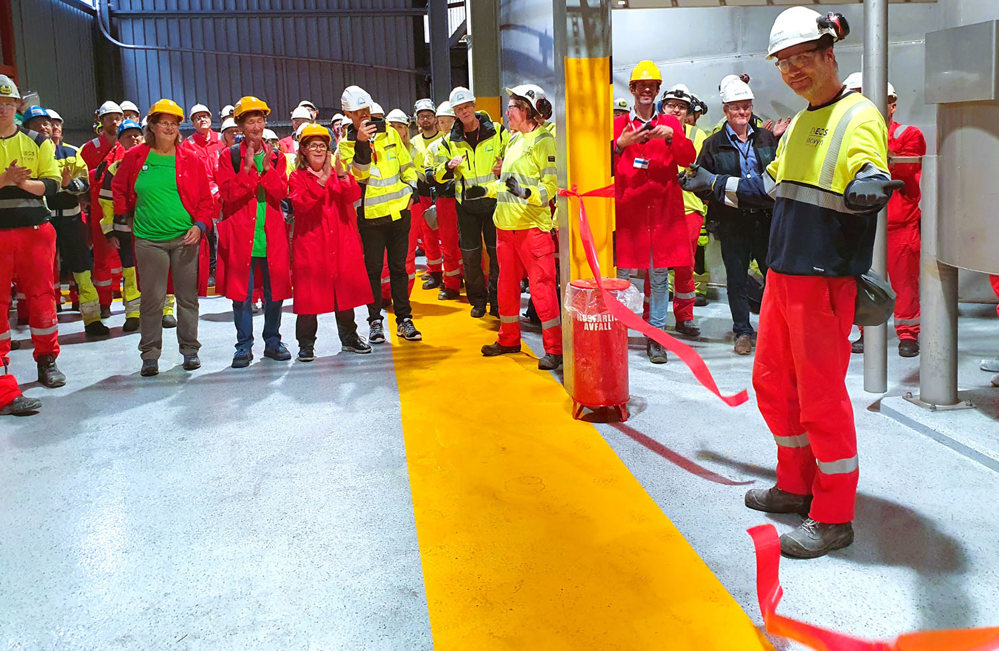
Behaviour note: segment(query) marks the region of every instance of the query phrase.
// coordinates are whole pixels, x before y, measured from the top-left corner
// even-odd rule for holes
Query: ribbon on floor
[[[776,609],[784,595],[779,579],[780,551],[779,537],[775,528],[771,523],[754,527],[747,530],[754,543],[757,567],[757,594],[762,617],[767,632],[794,640],[818,651],[987,651],[999,649],[999,628],[984,628],[960,630],[929,631],[903,635],[890,642],[872,642],[838,633],[776,614]]]
[[[585,208],[584,197],[614,198],[614,185],[582,193],[578,192],[577,186],[573,185],[572,189],[559,189],[557,194],[567,197],[576,197],[579,201],[579,209],[578,216],[580,237],[589,266],[605,304],[613,316],[629,328],[635,330],[656,341],[675,354],[691,371],[700,384],[706,388],[728,405],[733,407],[745,403],[748,399],[748,392],[744,389],[733,395],[727,396],[721,393],[705,362],[693,348],[669,335],[664,331],[653,327],[635,314],[614,297],[612,293],[604,288],[599,262],[597,258],[596,249]]]

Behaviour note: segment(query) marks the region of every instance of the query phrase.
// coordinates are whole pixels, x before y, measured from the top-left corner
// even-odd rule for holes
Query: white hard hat
[[[198,113],[208,113],[211,117],[211,112],[209,108],[205,105],[201,104],[196,104],[190,108],[189,113],[189,117],[193,120],[194,115]]]
[[[508,94],[521,98],[529,102],[542,119],[546,120],[551,117],[553,108],[544,91],[541,87],[535,84],[523,84],[510,88],[505,89]]]
[[[737,77],[736,79],[727,82],[721,88],[720,93],[721,103],[726,104],[732,102],[750,100],[754,100],[754,96],[749,85]]]
[[[300,107],[305,107],[309,108],[313,110],[317,110],[317,108],[311,101],[307,100],[301,100],[298,105]]]
[[[0,74],[0,97],[4,97],[17,99],[21,99],[19,91],[13,80],[7,75]]]
[[[238,128],[238,126],[234,119],[230,117],[224,119],[221,125],[221,131],[224,132],[229,129]]]
[[[226,105],[221,109],[220,113],[220,117],[224,119],[233,115],[234,113],[234,105]]]
[[[460,86],[453,89],[450,94],[448,101],[452,109],[462,104],[476,101],[475,97],[469,89]]]
[[[845,79],[843,83],[848,89],[855,90],[859,91],[862,87],[862,72],[853,72]]]
[[[834,28],[824,23],[822,16],[814,10],[803,6],[795,6],[787,9],[780,13],[772,26],[767,53],[767,58],[771,60],[777,52],[799,44],[817,40],[825,35],[829,35],[833,40],[837,40],[837,34]]]
[[[330,119],[330,125],[335,124],[343,120],[346,117],[341,113],[337,113]]]
[[[64,122],[63,118],[53,109],[46,109],[50,119],[55,121]]]
[[[299,105],[292,111],[291,116],[291,120],[298,119],[303,119],[309,121],[312,119],[312,115],[309,109],[305,106]]]
[[[119,105],[122,112],[127,111],[125,110],[132,111],[138,114],[141,113],[136,105],[132,102],[128,100],[124,100]]]
[[[742,81],[740,75],[730,74],[723,77],[718,86],[720,92],[726,85],[732,81]]]
[[[264,129],[262,134],[262,138],[269,141],[272,140],[280,140],[276,134],[273,130],[269,129]]]
[[[385,112],[381,105],[376,102],[372,102],[371,107],[371,115],[380,115],[384,116]]]
[[[373,101],[369,93],[358,86],[349,86],[344,91],[341,98],[342,107],[344,111],[355,111],[364,108],[372,108]]]
[[[386,122],[392,122],[409,125],[409,119],[404,112],[400,109],[392,109],[386,117]]]
[[[665,100],[671,99],[684,101],[690,104],[692,95],[689,89],[685,84],[677,83],[667,90],[664,94],[662,99]]]
[[[445,101],[438,105],[435,115],[438,117],[455,117],[453,110],[449,101]]]
[[[622,97],[618,97],[613,99],[612,109],[615,110],[630,111],[631,107],[629,102],[626,98]]]
[[[435,112],[435,108],[434,104],[432,100],[428,98],[418,99],[414,106],[414,116],[420,112],[425,110]]]
[[[122,108],[116,103],[112,101],[107,101],[102,104],[98,110],[98,118],[103,117],[104,115],[117,113],[118,114],[124,115]]]
[[[299,139],[303,130],[311,123],[306,122],[301,124],[300,124],[294,133],[294,139],[297,140]]]
[[[893,97],[897,98],[898,97],[894,87],[893,86],[889,81],[887,84],[887,96],[889,97]]]

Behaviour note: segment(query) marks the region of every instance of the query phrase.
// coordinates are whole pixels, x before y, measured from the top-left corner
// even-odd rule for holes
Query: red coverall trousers
[[[919,272],[921,238],[919,221],[914,223],[888,224],[887,233],[887,273],[893,289],[896,293],[896,300],[894,314],[894,325],[899,339],[918,339],[920,331]]]
[[[497,288],[497,299],[500,317],[499,344],[505,346],[516,346],[520,344],[520,333],[521,281],[526,274],[530,283],[531,295],[538,315],[542,322],[543,347],[546,353],[562,355],[561,319],[556,286],[555,245],[551,234],[536,228],[510,231],[497,228],[497,257],[500,269]]]
[[[441,255],[443,259],[443,282],[445,288],[456,291],[460,289],[462,274],[462,261],[459,242],[458,221],[455,198],[443,197],[437,197],[436,202],[438,219]]]
[[[29,306],[29,323],[36,361],[42,355],[58,356],[59,352],[57,316],[52,285],[52,262],[56,253],[56,234],[54,228],[49,222],[36,227],[25,227],[0,230],[0,358],[5,369],[9,362],[9,353],[11,349],[11,332],[9,320],[10,288],[14,282],[25,295]],[[13,374],[0,375],[0,407],[5,406],[21,394]]]
[[[855,278],[783,275],[772,270],[768,274],[761,313],[753,379],[759,408],[778,445],[777,488],[800,495],[813,495],[810,518],[823,523],[843,523],[852,521],[859,474],[855,425],[852,407],[845,383],[851,351],[850,335],[855,308],[856,284]]]
[[[696,292],[693,266],[687,267],[674,267],[674,299],[673,304],[674,316],[677,324],[687,321],[693,321],[693,312],[696,296]],[[691,250],[696,252],[697,244],[704,218],[701,214],[694,212],[685,215],[691,246]]]

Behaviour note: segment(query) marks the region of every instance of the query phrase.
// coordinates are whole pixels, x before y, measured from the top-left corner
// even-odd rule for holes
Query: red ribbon
[[[698,382],[730,406],[737,406],[749,400],[745,388],[732,396],[722,395],[704,361],[694,349],[669,335],[664,331],[653,327],[632,312],[604,288],[601,271],[597,257],[595,244],[586,213],[583,197],[595,197],[610,198],[614,197],[614,185],[583,193],[577,192],[577,186],[573,185],[572,190],[558,189],[558,195],[579,198],[579,232],[587,260],[605,304],[613,316],[628,327],[638,331],[659,343],[678,356],[685,365],[691,370]]]
[[[831,631],[776,614],[783,592],[779,579],[780,551],[779,537],[773,524],[755,526],[748,531],[754,542],[757,566],[757,589],[759,605],[766,630],[771,633],[794,640],[819,651],[986,651],[999,649],[999,628],[985,628],[961,630],[930,631],[903,635],[890,642],[871,642]]]

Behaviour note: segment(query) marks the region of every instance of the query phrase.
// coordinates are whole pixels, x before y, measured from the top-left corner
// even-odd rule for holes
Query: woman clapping
[[[364,354],[371,352],[371,347],[358,335],[354,317],[354,308],[372,302],[372,294],[364,262],[363,252],[352,203],[362,197],[359,185],[341,166],[339,158],[331,155],[330,131],[320,125],[311,124],[304,127],[300,137],[295,170],[290,177],[289,192],[295,218],[292,246],[293,308],[297,315],[296,334],[299,345],[298,361],[312,362],[318,326],[317,314],[334,312],[343,351]]]

